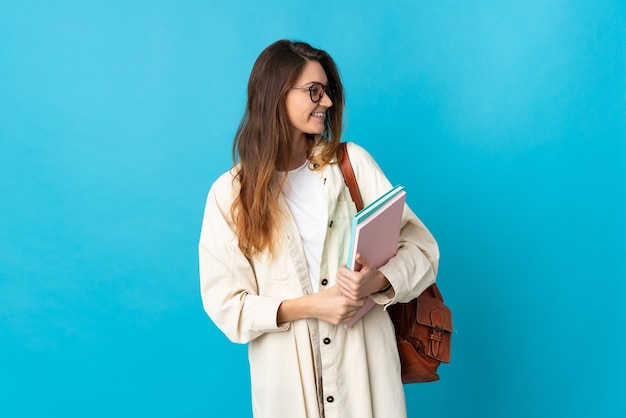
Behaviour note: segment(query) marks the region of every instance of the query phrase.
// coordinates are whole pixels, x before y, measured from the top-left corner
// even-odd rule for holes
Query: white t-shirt
[[[302,166],[288,172],[287,179],[283,187],[283,192],[291,212],[298,227],[304,248],[311,283],[314,293],[318,292],[321,260],[328,216],[328,211],[324,187],[314,172],[309,169],[309,160]]]

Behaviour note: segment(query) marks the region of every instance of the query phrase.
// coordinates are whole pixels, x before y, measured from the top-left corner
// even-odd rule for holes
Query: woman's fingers
[[[337,325],[345,322],[352,318],[365,303],[365,298],[361,299],[353,299],[346,295],[338,285],[315,294],[318,299],[317,305],[319,309],[317,317],[322,320]]]
[[[357,263],[359,263],[362,267],[361,271],[362,270],[365,269],[369,269],[373,268],[373,264],[367,258],[363,256],[359,253],[357,253],[356,258]]]
[[[363,267],[358,271],[353,271],[343,267],[338,270],[337,275],[337,283],[341,288],[344,295],[353,299],[360,299],[376,291],[380,286],[377,282],[378,271],[368,259],[360,254],[357,254],[356,259]]]

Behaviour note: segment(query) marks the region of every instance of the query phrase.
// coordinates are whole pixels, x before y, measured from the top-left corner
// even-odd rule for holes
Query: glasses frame
[[[326,86],[319,82],[311,82],[309,86],[305,85],[301,86],[293,86],[290,88],[306,91],[308,90],[310,98],[313,103],[319,103],[325,94],[332,100],[333,95],[334,91],[334,87],[332,84],[326,85]],[[321,86],[321,93],[316,101],[314,98],[313,90],[315,86]]]

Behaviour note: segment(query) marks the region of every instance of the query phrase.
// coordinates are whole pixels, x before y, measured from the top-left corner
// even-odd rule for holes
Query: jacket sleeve
[[[409,207],[405,205],[397,254],[379,269],[388,279],[393,289],[382,294],[372,294],[372,298],[379,304],[388,305],[399,302],[407,302],[420,294],[428,287],[436,281],[439,258],[439,248],[433,236],[421,221]],[[378,165],[369,153],[361,147],[350,142],[348,148],[364,203],[366,205],[391,188],[392,186]]]
[[[246,343],[264,333],[286,330],[290,325],[279,326],[276,324],[277,312],[282,300],[258,295],[258,289],[253,266],[248,258],[240,251],[234,229],[234,225],[230,217],[230,209],[233,193],[233,177],[228,172],[215,182],[209,192],[206,203],[199,243],[199,264],[201,295],[204,308],[206,312],[220,330],[232,341],[238,343]]]

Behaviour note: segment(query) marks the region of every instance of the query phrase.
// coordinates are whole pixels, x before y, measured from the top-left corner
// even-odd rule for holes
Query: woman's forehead
[[[300,85],[309,83],[318,82],[325,85],[328,83],[328,80],[325,72],[322,66],[319,62],[315,61],[308,61],[305,65],[297,81]]]

